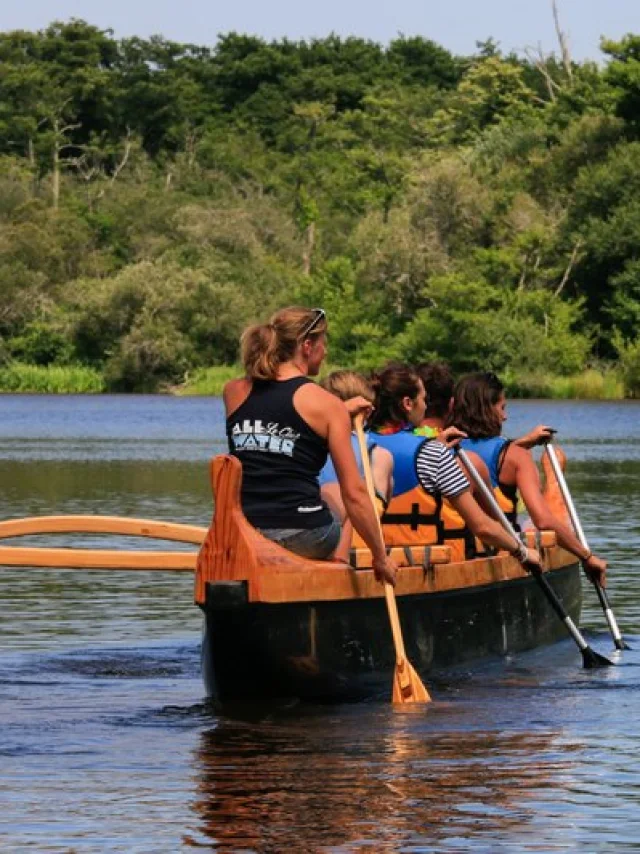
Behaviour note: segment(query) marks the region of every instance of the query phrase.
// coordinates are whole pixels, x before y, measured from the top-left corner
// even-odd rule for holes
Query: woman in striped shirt
[[[386,545],[407,545],[440,542],[455,543],[456,538],[462,544],[470,537],[458,532],[464,529],[487,545],[506,550],[522,562],[540,563],[538,552],[527,548],[505,531],[498,522],[488,516],[474,499],[468,479],[449,448],[464,435],[454,428],[444,432],[437,440],[414,435],[413,430],[423,421],[425,410],[425,391],[422,381],[414,369],[402,363],[390,363],[374,377],[372,383],[376,396],[369,426],[378,445],[390,451],[394,459],[394,479],[392,499],[382,519]],[[454,559],[461,560],[465,556],[463,548],[454,552]],[[463,521],[456,524],[455,516]]]

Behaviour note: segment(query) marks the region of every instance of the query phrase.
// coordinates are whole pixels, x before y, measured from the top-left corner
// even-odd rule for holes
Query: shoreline
[[[220,396],[226,382],[243,373],[239,365],[223,365],[197,370],[180,384],[149,380],[147,387],[126,389],[109,387],[105,376],[99,370],[81,365],[58,365],[42,366],[19,363],[11,363],[0,368],[0,394],[58,394],[62,395],[87,394],[150,394],[172,396]],[[502,376],[508,398],[515,400],[583,400],[618,401],[634,399],[633,392],[625,387],[622,371],[615,367],[607,367],[603,369],[591,368],[570,376],[512,374],[506,370]],[[323,374],[339,367],[332,364]]]

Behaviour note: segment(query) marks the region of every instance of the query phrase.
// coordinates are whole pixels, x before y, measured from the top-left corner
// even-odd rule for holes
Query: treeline
[[[161,38],[123,40],[76,19],[35,32],[0,33],[0,378],[35,365],[99,377],[97,386],[117,390],[155,390],[178,384],[209,366],[233,364],[243,325],[286,303],[322,305],[329,314],[331,363],[368,368],[390,357],[449,360],[457,372],[482,366],[499,372],[524,393],[543,389],[545,378],[569,378],[586,370],[616,373],[629,395],[640,394],[640,35],[602,44],[607,65],[542,55],[504,55],[492,40],[478,45],[476,56],[458,58],[426,38],[398,38],[385,47],[357,38],[270,42],[233,33],[221,37],[213,48],[174,43]]]

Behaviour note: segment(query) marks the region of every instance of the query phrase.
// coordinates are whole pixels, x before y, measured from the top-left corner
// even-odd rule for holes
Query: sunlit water
[[[615,669],[584,671],[571,641],[520,655],[434,675],[429,686],[437,702],[427,708],[395,709],[385,702],[318,708],[295,705],[247,710],[223,718],[205,703],[199,672],[200,614],[193,604],[191,577],[150,572],[56,572],[0,569],[0,850],[45,852],[304,851],[622,851],[640,848],[640,734],[640,581],[640,406],[633,404],[526,403],[510,404],[509,435],[540,422],[553,424],[570,460],[568,479],[591,545],[610,559],[611,596],[618,621],[635,649],[618,656]],[[125,515],[207,524],[212,513],[206,460],[224,448],[222,412],[219,400],[148,397],[0,397],[0,476],[3,518],[43,514],[86,513]],[[594,594],[586,588],[582,626],[596,650],[610,655],[612,645]],[[30,538],[36,544],[107,545],[97,537]]]

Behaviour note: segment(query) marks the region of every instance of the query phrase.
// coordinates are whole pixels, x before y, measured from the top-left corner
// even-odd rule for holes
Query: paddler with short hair
[[[321,386],[344,402],[349,412],[353,412],[352,423],[358,413],[362,413],[367,417],[372,410],[375,394],[370,384],[363,375],[351,370],[339,370],[331,373],[321,381]],[[391,497],[393,485],[393,457],[391,453],[377,444],[373,435],[367,432],[366,439],[367,447],[379,513],[383,512]],[[320,473],[321,494],[341,517],[345,517],[336,471],[332,461],[328,460]],[[361,539],[354,532],[347,516],[342,529],[342,537],[335,556],[347,562],[351,547],[357,548],[363,545]],[[364,476],[361,454],[356,433],[352,431],[351,442],[361,476]]]

